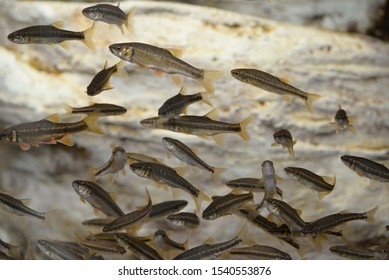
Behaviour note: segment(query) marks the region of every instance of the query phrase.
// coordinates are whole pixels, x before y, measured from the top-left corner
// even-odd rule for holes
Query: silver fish
[[[117,239],[125,244],[137,257],[141,259],[154,260],[161,260],[163,259],[161,255],[154,249],[148,245],[143,241],[138,239],[138,238],[130,236],[130,235],[122,233],[117,233],[116,235]]]
[[[182,225],[189,228],[195,228],[199,226],[200,222],[200,221],[196,214],[195,213],[187,212],[178,212],[180,213],[171,214],[167,216],[167,220],[168,220],[173,224],[178,226]]]
[[[125,165],[127,162],[127,157],[126,152],[123,147],[117,146],[119,147],[115,147],[112,151],[112,154],[110,158],[105,164],[98,168],[93,168],[93,175],[96,177],[101,176],[107,174],[118,174],[121,170],[124,174],[124,169]],[[114,177],[113,175],[112,180],[113,182]]]
[[[290,255],[276,248],[268,246],[262,245],[254,245],[249,247],[235,248],[231,249],[229,253],[231,255],[237,255],[244,256],[250,259],[255,259],[276,260],[290,260],[292,259]]]
[[[389,169],[384,165],[368,159],[366,158],[348,155],[342,155],[341,158],[342,162],[348,167],[354,171],[360,176],[379,181],[384,182],[389,182]]]
[[[171,201],[166,201],[153,205],[149,214],[149,218],[157,218],[161,217],[166,216],[173,213],[178,212],[187,206],[188,202],[185,200],[173,200]]]
[[[15,198],[4,193],[0,193],[0,208],[7,212],[15,214],[21,216],[26,216],[35,217],[39,219],[44,220],[45,218],[45,213],[39,212],[26,206],[23,202],[24,201]]]

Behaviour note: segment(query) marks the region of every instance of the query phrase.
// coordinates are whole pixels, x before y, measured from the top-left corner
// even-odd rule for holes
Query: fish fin
[[[354,134],[356,133],[356,130],[354,126],[349,124],[347,127],[350,132]]]
[[[355,122],[357,119],[357,115],[349,115],[351,116],[347,116],[347,117],[349,124],[349,125],[353,126]]]
[[[110,90],[114,88],[110,85],[110,81],[109,80],[103,88],[102,91]]]
[[[164,48],[168,51],[174,56],[178,58],[182,57],[183,53],[183,48]]]
[[[73,110],[73,107],[67,104],[66,104],[64,105],[63,106],[64,110],[66,111],[66,115],[71,115]]]
[[[248,124],[252,121],[254,117],[252,115],[250,116],[249,116],[241,122],[240,123],[241,130],[239,134],[245,141],[249,141],[250,137],[248,133],[247,132],[247,128]]]
[[[319,200],[322,200],[325,196],[329,194],[331,192],[318,192],[318,196]]]
[[[317,235],[319,236],[313,236],[311,239],[312,242],[314,246],[317,250],[321,252],[322,250],[322,243],[326,238],[326,237],[322,235]]]
[[[183,242],[182,246],[183,244],[184,250],[185,251],[187,251],[188,250],[189,238],[188,238]]]
[[[64,24],[63,21],[59,20],[60,21],[56,21],[51,24],[50,25],[56,28],[63,28]]]
[[[80,195],[80,200],[82,203],[86,203],[86,200],[82,197]]]
[[[283,192],[280,188],[276,187],[276,192],[282,199]]]
[[[213,135],[212,137],[215,142],[219,145],[222,145],[224,142],[224,137],[225,139],[224,135],[220,134],[216,135]]]
[[[176,85],[181,86],[182,86],[183,82],[183,77],[182,77],[178,75],[171,75],[169,76],[170,78]]]
[[[333,177],[329,176],[321,176],[324,181],[329,184],[333,186],[335,185],[336,181],[336,176],[331,176]]]
[[[275,142],[271,144],[271,147],[275,147],[281,145]]]
[[[291,96],[287,95],[282,95],[282,97],[286,102],[290,104],[292,100]]]
[[[208,113],[203,116],[206,117],[212,120],[219,120],[219,116],[217,110],[218,109],[214,109],[208,112]]]
[[[293,147],[294,146],[290,146],[286,147],[288,148],[289,155],[293,157],[291,158],[295,158]]]
[[[153,69],[154,73],[159,77],[163,77],[165,74],[166,73],[158,69]]]
[[[30,150],[31,146],[30,144],[22,142],[19,142],[18,144],[21,150],[25,151]]]
[[[212,245],[216,242],[215,241],[213,237],[211,237],[207,238],[204,242],[203,245]]]
[[[62,48],[66,50],[70,50],[70,46],[68,42],[65,41],[58,44],[58,45],[62,47]]]
[[[87,131],[92,132],[98,134],[104,134],[103,130],[98,126],[97,121],[99,117],[98,113],[94,113],[90,115],[89,115],[84,119],[82,120],[86,123],[87,127]]]
[[[300,209],[295,209],[297,214],[299,215],[297,216],[301,216],[302,212],[302,210]]]
[[[83,41],[86,46],[91,49],[94,50],[96,49],[94,42],[92,39],[93,34],[95,29],[95,22],[93,22],[92,26],[84,31],[83,32],[84,36],[84,40]]]
[[[22,203],[23,204],[26,206],[28,206],[30,204],[31,200],[32,199],[19,199]]]
[[[61,138],[56,141],[60,143],[61,143],[67,146],[72,146],[74,145],[74,141],[72,136],[70,135],[66,135]]]
[[[123,60],[119,61],[116,65],[116,70],[114,74],[118,76],[123,78],[124,77],[128,77],[128,75],[126,71],[124,70],[124,66],[125,62],[126,61]]]
[[[185,167],[177,167],[173,169],[177,172],[178,175],[182,177],[187,172],[188,168],[188,166],[183,166]]]
[[[208,105],[213,107],[212,102],[211,104],[210,98],[212,94],[213,93],[207,92],[201,92],[202,102]]]
[[[214,167],[213,170],[212,177],[213,181],[218,182],[220,181],[220,174],[226,171],[227,169],[228,168]]]
[[[211,201],[210,197],[209,197],[204,193],[201,191],[200,191],[197,197],[193,197],[196,207],[196,210],[198,214],[201,208],[202,201]]]
[[[307,93],[307,99],[305,100],[304,101],[309,111],[309,112],[313,113],[314,112],[313,109],[313,102],[314,102],[320,98],[321,96],[319,94],[311,93]]]
[[[375,223],[375,215],[379,208],[378,204],[377,206],[370,210],[366,213],[367,217],[367,222],[371,224]]]
[[[147,66],[137,62],[135,62],[138,66],[145,70],[148,70],[149,68]]]
[[[223,71],[213,70],[203,70],[203,77],[201,81],[200,81],[202,85],[207,92],[209,92],[213,93],[214,91],[213,81],[218,79],[222,77],[224,74],[224,72]]]
[[[116,173],[114,174],[109,174],[107,175],[108,181],[108,183],[110,186],[113,185],[113,184],[115,180],[116,178],[117,180],[118,174]]]
[[[122,34],[123,35],[124,35],[124,31],[123,24],[116,24],[116,25],[120,30]]]
[[[285,83],[289,84],[289,80],[285,78],[279,77],[277,77],[278,79]]]
[[[117,200],[117,194],[113,192],[107,192],[110,197],[116,202]]]
[[[133,18],[135,14],[136,10],[135,6],[134,8],[133,6],[128,13],[127,16],[126,23],[126,27],[129,32],[133,32],[134,31],[133,24]]]
[[[53,114],[49,116],[46,118],[44,119],[50,121],[54,123],[59,123],[61,121],[61,117],[60,115],[56,113],[57,114]]]

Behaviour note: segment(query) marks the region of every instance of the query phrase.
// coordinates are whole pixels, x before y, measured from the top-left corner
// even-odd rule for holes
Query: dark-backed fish
[[[198,217],[195,213],[187,212],[178,212],[180,213],[171,214],[166,217],[166,219],[170,221],[173,224],[178,226],[182,226],[180,225],[190,228],[194,228],[198,227],[200,223],[200,219]]]
[[[172,200],[170,201],[166,201],[153,205],[149,214],[149,218],[157,218],[162,217],[178,212],[187,206],[188,202],[185,200]]]
[[[104,68],[95,75],[90,83],[87,87],[87,91],[86,92],[88,96],[95,96],[99,94],[103,91],[113,89],[110,84],[110,79],[113,74],[117,72],[121,62],[118,63],[112,66],[107,68],[107,60],[104,65]]]
[[[346,111],[341,108],[341,105],[339,105],[339,108],[336,113],[334,118],[334,122],[329,123],[332,124],[336,126],[336,133],[339,133],[342,129],[347,128],[350,132],[355,133],[356,131],[355,126],[354,128],[354,123],[357,117],[358,116],[352,115],[348,116],[346,112]]]
[[[270,146],[274,146],[281,145],[284,149],[285,147],[287,148],[290,155],[294,158],[295,158],[293,147],[297,142],[297,140],[293,140],[293,138],[290,132],[286,129],[278,129],[278,130],[274,132],[273,136],[275,143],[274,143]]]
[[[292,259],[290,255],[276,248],[264,245],[252,245],[254,246],[238,248],[234,248],[229,251],[229,254],[234,256],[238,255],[239,256],[243,256],[249,259],[255,259],[276,260],[290,260]]]
[[[23,202],[24,201],[15,198],[4,193],[0,193],[0,208],[5,211],[11,213],[15,214],[19,216],[28,216],[37,218],[43,220],[45,219],[45,213],[39,212],[26,206]]]
[[[100,116],[108,116],[121,115],[126,113],[127,109],[121,106],[105,103],[95,103],[89,106],[75,108],[68,105],[64,105],[64,107],[68,115],[75,114],[85,114],[89,115],[94,113],[99,115]]]
[[[348,155],[342,155],[341,158],[342,162],[348,167],[354,171],[360,176],[379,181],[384,182],[389,182],[389,169],[384,165],[371,160],[366,158]]]

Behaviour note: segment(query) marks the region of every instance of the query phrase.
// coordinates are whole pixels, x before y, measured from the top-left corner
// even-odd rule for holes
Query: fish
[[[240,178],[232,180],[226,181],[225,184],[230,188],[242,190],[250,192],[265,192],[265,189],[264,182],[263,178],[250,178],[242,177],[244,178]],[[276,187],[276,191],[279,196],[282,197],[283,192],[280,188]]]
[[[195,228],[199,226],[200,222],[200,220],[195,213],[187,212],[178,212],[180,213],[171,214],[166,217],[166,219],[170,221],[173,224],[178,226],[182,226],[180,225],[190,228]]]
[[[162,142],[166,149],[174,155],[179,159],[189,165],[194,166],[207,171],[213,174],[216,179],[219,174],[225,171],[225,168],[218,168],[211,166],[205,162],[198,156],[196,154],[193,150],[179,140],[168,137],[162,138]]]
[[[0,141],[8,143],[16,143],[24,151],[30,150],[31,146],[39,147],[39,144],[55,144],[58,142],[68,146],[73,146],[74,144],[71,134],[83,132],[91,132],[99,134],[105,134],[96,123],[99,116],[95,114],[90,115],[80,121],[73,123],[60,123],[60,117],[57,113],[42,120],[19,124],[0,131]]]
[[[84,256],[62,244],[47,240],[46,240],[41,239],[37,241],[37,246],[43,254],[44,254],[48,257],[55,260],[85,260]]]
[[[192,248],[181,253],[174,258],[174,260],[196,260],[201,259],[216,258],[223,253],[235,246],[236,246],[242,242],[241,236],[237,236],[229,240],[224,242],[212,244],[203,244],[199,246]]]
[[[250,259],[255,259],[276,260],[292,260],[291,256],[288,254],[276,248],[264,245],[258,245],[258,244],[253,246],[238,248],[234,248],[229,251],[229,254],[235,256],[237,255],[246,257]]]
[[[93,218],[95,219],[84,220],[82,223],[82,225],[88,226],[90,227],[94,227],[101,228],[101,229],[106,225],[114,220],[114,218]]]
[[[156,163],[148,162],[140,162],[136,163],[130,164],[130,169],[137,175],[141,177],[148,178],[157,182],[163,184],[167,185],[173,188],[180,189],[190,194],[192,197],[196,205],[196,209],[199,210],[201,206],[202,201],[209,201],[210,199],[207,195],[195,187],[190,183],[182,177],[173,169],[165,165]]]
[[[252,192],[245,194],[236,194],[233,190],[232,192],[211,202],[206,209],[202,212],[202,218],[208,220],[213,220],[218,218],[222,216],[229,215],[236,211],[243,205],[251,201],[253,202],[253,194]]]
[[[382,182],[389,182],[389,169],[384,165],[371,160],[366,158],[348,155],[341,156],[341,161],[348,167],[354,171],[360,176],[375,180]]]
[[[80,197],[81,201],[83,202],[87,201],[90,204],[96,209],[101,211],[103,213],[108,217],[116,217],[123,216],[124,212],[121,209],[116,203],[109,193],[108,193],[101,187],[95,183],[90,181],[78,180],[74,180],[72,184],[73,188]]]
[[[104,65],[104,68],[95,75],[90,83],[87,87],[87,88],[86,92],[88,96],[95,96],[99,94],[103,91],[113,89],[110,84],[110,79],[113,74],[118,72],[119,70],[120,65],[122,65],[122,61],[108,68],[107,67],[107,60]]]
[[[86,114],[88,115],[93,114],[97,114],[100,116],[108,116],[121,115],[126,113],[127,109],[121,106],[105,103],[95,103],[89,106],[81,107],[76,108],[66,104],[64,107],[68,115],[75,114]]]
[[[116,6],[107,4],[96,4],[98,5],[91,6],[83,9],[82,12],[83,15],[91,20],[104,22],[109,24],[113,24],[117,26],[121,31],[123,35],[124,33],[123,25],[129,32],[133,32],[133,23],[132,23],[134,15],[136,11],[136,8],[132,7],[127,14],[119,8],[120,3]]]
[[[178,212],[187,206],[188,202],[185,200],[171,200],[169,201],[165,201],[154,205],[153,204],[149,214],[149,218],[158,218],[166,216],[170,214]]]
[[[122,255],[126,253],[126,249],[119,245],[116,240],[114,241],[107,240],[101,239],[86,239],[78,238],[81,245],[93,251],[98,251],[98,252]]]
[[[158,253],[158,251],[153,248],[145,243],[144,241],[138,239],[138,238],[122,233],[117,233],[116,235],[117,239],[125,244],[139,259],[156,260],[163,260],[162,256]]]
[[[264,205],[264,203],[265,199],[269,198],[273,198],[277,192],[277,184],[275,171],[274,166],[272,161],[266,160],[262,162],[261,167],[263,178],[262,178],[264,186],[265,192],[265,194],[262,200],[257,206],[257,210],[261,209]],[[281,194],[282,196],[282,192],[281,190]]]
[[[195,94],[189,95],[183,95],[184,89],[182,86],[179,93],[165,101],[162,106],[158,110],[158,116],[163,117],[173,117],[178,116],[183,113],[186,114],[186,108],[193,103],[201,101],[206,104],[212,106],[210,99],[210,93],[206,92],[200,92]]]
[[[1,209],[9,213],[12,213],[19,216],[26,216],[33,217],[37,218],[41,220],[45,220],[45,213],[41,212],[39,212],[26,206],[22,199],[20,200],[13,197],[4,193],[0,193],[0,209]]]
[[[274,143],[270,146],[274,146],[281,145],[284,149],[285,147],[287,148],[289,153],[292,158],[295,158],[293,147],[297,142],[297,140],[293,140],[291,133],[286,129],[278,129],[273,135],[273,136],[275,143]]]
[[[77,40],[82,42],[88,47],[93,50],[95,49],[95,45],[92,39],[92,37],[95,27],[94,23],[90,28],[83,31],[79,32],[70,31],[61,29],[63,25],[63,23],[59,21],[49,25],[39,25],[27,27],[16,31],[9,34],[7,38],[10,41],[17,44],[60,44],[63,48],[67,49],[69,48],[65,41],[72,40]]]
[[[126,152],[123,147],[118,146],[113,149],[112,154],[110,158],[105,164],[98,168],[92,168],[92,172],[94,177],[97,177],[108,174],[115,174],[117,175],[121,170],[125,175],[125,171],[124,169],[127,162],[127,159]],[[112,183],[114,178],[114,176],[113,176],[111,180]]]
[[[347,128],[350,132],[355,133],[356,131],[355,127],[354,126],[354,122],[356,121],[357,117],[356,115],[352,115],[348,116],[347,115],[346,111],[342,109],[340,104],[339,103],[339,108],[336,113],[334,118],[334,122],[329,123],[336,126],[336,134],[338,134],[342,129]]]
[[[149,214],[152,206],[152,201],[149,193],[146,187],[146,192],[148,200],[148,203],[143,207],[139,209],[129,213],[121,216],[114,220],[110,223],[104,226],[102,230],[104,232],[119,231],[119,230],[132,228],[136,231],[148,217]]]
[[[344,258],[351,259],[367,260],[372,259],[379,259],[379,254],[378,254],[373,250],[361,246],[355,245],[341,245],[337,246],[331,246],[329,249],[331,252]]]
[[[321,96],[317,94],[313,93],[308,93],[296,88],[289,84],[284,80],[263,71],[255,69],[249,69],[242,68],[231,70],[231,75],[238,80],[244,83],[246,83],[262,89],[269,92],[275,93],[280,95],[289,102],[291,100],[290,96],[299,98],[303,100],[309,112],[313,113],[313,102],[320,98]]]
[[[239,123],[230,123],[214,120],[212,119],[212,115],[217,111],[213,110],[204,116],[187,115],[168,118],[160,117],[156,117],[142,120],[140,124],[145,127],[150,127],[169,130],[176,132],[200,136],[201,137],[212,136],[216,143],[219,144],[223,143],[224,137],[218,134],[229,133],[237,133],[244,141],[249,141],[250,137],[247,131],[248,124],[253,120],[253,116],[248,117]]]
[[[146,162],[161,163],[161,159],[157,158],[154,158],[143,154],[137,153],[127,152],[126,155],[127,159],[130,164],[132,163],[139,162]]]
[[[137,64],[143,68],[154,70],[157,75],[162,76],[164,72],[173,75],[183,75],[194,79],[201,83],[204,88],[207,92],[214,92],[213,80],[220,78],[223,74],[223,72],[215,70],[206,70],[197,68],[176,57],[180,55],[180,51],[173,49],[166,49],[151,45],[139,42],[129,42],[127,43],[121,43],[113,44],[109,46],[110,51],[116,56],[126,61]],[[178,84],[182,83],[179,78],[171,78]]]
[[[183,243],[179,243],[173,240],[167,235],[166,231],[162,230],[157,230],[154,234],[154,242],[159,248],[163,248],[165,252],[166,251],[170,249],[169,248],[177,249],[178,250],[183,251],[187,250],[188,244],[188,240],[187,240]]]
[[[331,192],[334,188],[336,180],[336,177],[320,176],[306,169],[297,167],[288,167],[284,169],[287,175],[291,178],[298,181],[305,186],[309,188],[318,192],[320,199]]]
[[[305,236],[316,236],[322,233],[347,222],[355,220],[365,220],[369,223],[374,223],[375,221],[374,215],[378,211],[379,207],[377,206],[366,212],[362,213],[349,213],[345,211],[342,211],[336,214],[332,214],[319,219],[312,222],[307,223],[300,231],[300,235]]]

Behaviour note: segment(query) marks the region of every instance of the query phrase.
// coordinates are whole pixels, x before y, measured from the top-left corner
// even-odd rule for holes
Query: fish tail
[[[292,156],[292,158],[295,158],[293,147],[293,145],[287,147],[288,149],[288,153],[289,151],[290,156]]]
[[[248,117],[241,122],[240,121],[241,132],[240,130],[239,134],[245,141],[249,141],[250,137],[248,133],[247,132],[247,125],[252,121],[254,117],[252,115]]]
[[[84,36],[84,40],[83,41],[86,46],[93,50],[96,48],[94,43],[92,39],[92,36],[94,32],[95,28],[95,23],[93,23],[93,25],[89,28],[84,31],[83,32]]]
[[[321,96],[318,94],[312,93],[308,93],[307,95],[307,99],[305,100],[304,101],[309,111],[309,112],[313,113],[313,102],[314,102],[320,98]]]
[[[211,201],[211,200],[206,194],[201,191],[200,191],[197,197],[193,197],[195,204],[197,213],[198,212],[199,212],[201,208],[201,205],[203,201]]]
[[[103,130],[101,129],[97,123],[97,121],[99,117],[98,113],[94,113],[92,114],[87,116],[83,121],[86,123],[87,127],[87,131],[92,132],[98,134],[104,134]]]
[[[202,85],[207,92],[213,93],[214,91],[213,81],[218,79],[224,75],[224,73],[223,71],[213,70],[203,70],[203,77],[200,81]]]
[[[351,115],[346,118],[348,118],[348,122],[349,122],[348,126],[347,126],[349,131],[353,133],[356,133],[356,130],[354,124],[357,118],[357,116],[355,115]]]
[[[128,13],[126,21],[126,27],[128,31],[132,33],[134,31],[133,26],[133,18],[136,11],[136,9],[134,6],[133,9],[132,7]]]
[[[372,224],[375,223],[376,219],[375,221],[375,215],[379,208],[378,204],[377,206],[370,210],[366,213],[367,219],[366,219],[368,223]]]
[[[210,98],[212,93],[210,92],[201,92],[202,102],[208,105],[213,107],[212,102],[211,104]]]

